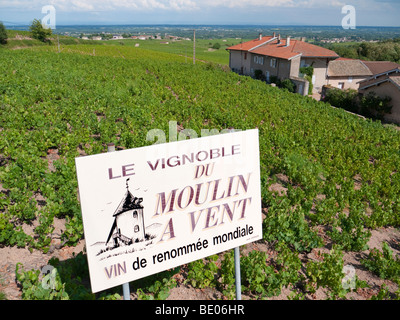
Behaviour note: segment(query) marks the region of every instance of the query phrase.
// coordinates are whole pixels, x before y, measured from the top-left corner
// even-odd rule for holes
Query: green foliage
[[[16,268],[16,278],[20,283],[22,287],[22,298],[25,300],[68,300],[69,297],[65,290],[65,284],[62,283],[60,276],[57,269],[53,269],[50,273],[41,279],[40,274],[40,270],[35,270],[25,271],[20,263],[17,263]]]
[[[48,37],[51,36],[52,32],[50,28],[44,28],[40,20],[36,19],[35,18],[29,28],[33,38],[38,40],[44,42],[48,41]]]
[[[0,44],[7,44],[8,34],[7,36],[7,31],[3,23],[1,21],[0,23]]]
[[[234,254],[234,250],[229,250],[224,254],[221,262],[220,273],[220,281],[218,287],[221,292],[229,299],[234,299],[236,291],[235,285],[236,281],[235,275]]]
[[[179,268],[175,268],[137,280],[129,284],[136,293],[139,300],[165,300],[169,295],[169,291],[176,286],[176,281],[173,277],[179,270]]]
[[[327,92],[323,100],[324,101],[329,103],[333,106],[344,109],[351,112],[355,113],[359,112],[358,96],[358,92],[353,89],[348,89],[344,90],[335,88],[330,88]]]
[[[220,43],[217,42],[213,44],[212,48],[217,50],[221,48],[221,47]]]
[[[392,40],[381,41],[372,43],[370,42],[361,42],[345,44],[332,44],[328,46],[331,50],[333,50],[342,57],[365,60],[376,61],[390,61],[400,63],[400,45],[397,39],[390,39]]]
[[[309,82],[309,86],[308,93],[310,95],[312,94],[313,86],[312,79],[314,72],[314,68],[311,66],[307,66],[309,67],[301,67],[299,70],[299,72],[305,75],[304,78]]]
[[[309,251],[316,247],[322,246],[322,239],[317,234],[317,232],[312,230],[305,219],[304,212],[299,208],[295,209],[291,208],[290,202],[284,199],[273,204],[269,207],[267,216],[263,223],[263,231],[264,239],[269,242],[277,241],[289,245],[298,252]]]
[[[294,82],[290,79],[288,79],[280,80],[278,77],[274,76],[270,76],[270,83],[275,83],[278,87],[283,89],[287,89],[288,91],[293,93],[296,92],[296,86]],[[255,77],[256,79],[265,80],[265,76],[262,70],[255,70]]]
[[[49,266],[55,267],[47,274],[43,275],[40,270],[31,270],[25,271],[21,263],[17,263],[16,270],[16,279],[21,284],[22,296],[23,300],[92,300],[96,299],[105,300],[112,300],[121,299],[120,295],[112,290],[95,295],[91,291],[89,283],[89,276],[86,256],[80,253],[71,259],[64,261],[60,261],[55,258],[49,259]]]
[[[390,105],[391,97],[386,97],[380,98],[377,94],[373,92],[369,92],[369,93],[360,97],[357,91],[352,89],[348,89],[344,90],[335,88],[329,88],[326,95],[323,100],[323,101],[327,102],[336,107],[342,108],[351,112],[358,113],[367,117],[374,119],[383,120],[385,114],[391,113],[392,106]]]
[[[345,250],[352,251],[363,251],[368,249],[367,243],[372,233],[367,229],[364,228],[364,223],[365,217],[362,208],[358,208],[352,207],[348,215],[344,213],[340,213],[338,218],[334,224],[334,228],[328,234],[332,239],[335,243],[341,245]]]
[[[280,82],[280,88],[286,89],[290,92],[294,93],[296,90],[296,86],[292,80],[290,79],[284,79],[284,80]]]
[[[343,272],[343,253],[339,248],[334,248],[328,253],[323,253],[323,261],[311,261],[307,263],[306,268],[306,273],[308,280],[307,284],[307,288],[310,292],[314,292],[320,287],[328,288],[330,291],[330,298],[342,298],[346,295],[349,290],[344,288],[342,281],[345,275]]]
[[[393,256],[393,252],[389,247],[388,243],[384,242],[382,244],[382,251],[375,248],[372,249],[366,259],[361,260],[362,264],[381,278],[385,279],[396,280],[400,280],[400,258]]]
[[[265,76],[262,70],[258,69],[254,70],[254,78],[258,80],[265,80]]]
[[[77,255],[73,255],[73,257],[66,261],[60,261],[56,258],[49,259],[49,265],[52,265],[55,269],[52,270],[58,270],[59,277],[63,284],[64,289],[68,294],[68,300],[95,300],[95,295],[91,293],[90,289],[88,287],[87,279],[89,278],[89,274],[86,255],[85,257],[82,252]]]
[[[383,120],[385,114],[390,114],[392,107],[390,104],[391,98],[387,97],[382,98],[378,96],[375,92],[370,92],[366,95],[363,95],[360,102],[360,113],[366,117],[375,118],[381,120]]]
[[[246,292],[251,292],[259,294],[263,297],[269,297],[279,295],[283,287],[286,287],[297,282],[300,279],[298,273],[301,267],[301,262],[296,253],[293,253],[287,246],[280,246],[278,252],[278,257],[276,261],[270,260],[265,252],[255,251],[251,251],[248,255],[241,258],[241,268],[242,290]]]
[[[314,68],[311,66],[307,66],[309,67],[300,67],[299,72],[309,77],[312,77],[314,73]]]
[[[323,179],[323,170],[322,166],[315,161],[310,161],[305,157],[299,154],[295,153],[291,153],[284,158],[283,166],[285,171],[293,183],[300,185],[305,189],[315,189],[317,185],[321,183]]]
[[[188,265],[188,271],[187,280],[192,286],[196,288],[215,287],[217,284],[217,274],[218,268],[215,262],[218,258],[217,254],[206,258],[204,263],[203,260],[197,260],[193,262]]]
[[[298,280],[296,254],[323,246],[315,227],[326,227],[333,242],[344,250],[361,250],[369,239],[369,229],[384,226],[400,226],[400,137],[398,131],[369,120],[364,120],[306,97],[290,94],[261,82],[200,63],[195,65],[185,62],[185,57],[124,45],[78,45],[64,48],[59,55],[54,47],[42,45],[28,50],[0,50],[0,180],[3,188],[0,194],[0,244],[48,250],[56,218],[65,218],[67,223],[61,239],[69,245],[75,245],[83,236],[74,160],[78,156],[106,152],[106,144],[112,142],[121,148],[139,147],[151,144],[146,139],[147,132],[156,127],[168,133],[168,122],[174,120],[200,134],[201,129],[221,130],[230,127],[243,130],[257,127],[259,131],[263,207],[268,209],[263,225],[263,238],[285,255],[291,264],[254,254],[242,258],[243,269],[251,281],[251,292],[266,296],[278,292],[282,286],[295,284]],[[228,298],[234,296],[233,255],[227,255],[221,262],[221,270],[231,270],[229,274],[222,273],[211,260],[192,265],[191,276],[199,287],[209,286],[220,288]],[[71,297],[94,298],[79,286],[78,275],[87,289],[85,271],[71,273],[73,285],[67,284],[68,268],[61,263],[56,268],[64,288],[52,293],[54,298],[60,298],[62,289]],[[173,282],[169,275],[159,279],[151,278],[146,285],[134,288],[141,298],[164,298]],[[278,196],[268,190],[278,174],[285,175],[285,195]],[[25,235],[23,225],[37,223],[33,235]],[[48,151],[55,150],[59,158],[49,166]],[[258,271],[246,269],[246,262],[258,266]],[[355,175],[359,182],[355,188]]]
[[[379,292],[375,295],[374,295],[369,299],[372,300],[389,300],[390,298],[390,292],[386,284],[382,284],[382,285],[379,290]]]

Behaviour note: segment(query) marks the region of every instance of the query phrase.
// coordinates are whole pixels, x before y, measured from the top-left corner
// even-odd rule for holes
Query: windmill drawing
[[[117,208],[113,214],[114,220],[106,242],[107,246],[112,238],[114,248],[123,245],[129,245],[133,243],[145,240],[146,234],[144,220],[144,208],[142,204],[143,198],[134,197],[129,190],[128,182],[129,178],[126,181],[126,192]]]

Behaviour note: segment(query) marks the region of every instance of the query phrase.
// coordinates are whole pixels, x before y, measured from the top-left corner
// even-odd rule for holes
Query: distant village
[[[336,37],[335,38],[325,39],[320,40],[321,43],[339,43],[350,42],[354,42],[354,40],[353,38],[341,37],[340,38]],[[379,40],[369,40],[369,41],[362,39],[360,39],[356,41],[363,42],[379,42]]]
[[[67,32],[62,33],[68,36],[78,37],[84,40],[95,40],[99,41],[103,40],[121,40],[125,39],[146,40],[168,40],[173,41],[192,40],[191,38],[172,35],[166,33],[162,34],[161,33],[153,34],[142,34],[134,35],[126,33],[112,33],[108,32],[94,33],[83,33],[79,34]],[[353,41],[362,42],[379,42],[379,40],[367,40],[360,38],[355,39],[354,37],[333,37],[321,38],[318,36],[314,36],[316,37],[311,37],[307,40],[312,42],[329,43],[336,43],[355,42]],[[306,41],[306,37],[297,37],[302,41]]]
[[[180,37],[172,35],[167,34],[161,35],[160,33],[153,35],[152,33],[151,35],[147,34],[134,35],[128,34],[115,34],[104,32],[100,33],[102,34],[81,34],[79,37],[84,40],[95,40],[99,41],[102,40],[121,40],[125,39],[146,40],[167,40],[174,41],[191,40],[190,38]]]

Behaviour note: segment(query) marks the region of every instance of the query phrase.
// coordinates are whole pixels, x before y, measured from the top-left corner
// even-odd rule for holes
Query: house
[[[306,95],[307,91],[305,88],[307,81],[303,79],[303,75],[300,72],[300,68],[312,66],[313,70],[312,85],[313,83],[313,93],[321,92],[322,87],[326,82],[327,69],[330,61],[339,58],[335,52],[300,40],[294,40],[289,37],[282,39],[274,33],[272,36],[262,36],[262,34],[256,39],[235,45],[228,48],[230,55],[229,66],[233,71],[244,75],[255,76],[255,71],[259,70],[269,83],[273,77],[281,80],[292,79],[298,87],[297,92]]]
[[[337,88],[342,89],[351,89],[358,90],[359,85],[358,82],[367,78],[373,75],[373,73],[367,66],[363,61],[359,60],[342,58],[337,59],[329,62],[327,73],[327,85]]]
[[[369,68],[373,75],[380,74],[400,67],[400,65],[394,62],[388,61],[367,61],[363,60],[363,63]]]
[[[399,67],[380,73],[376,74],[366,79],[359,82],[359,93],[366,95],[370,92],[373,92],[382,98],[387,97],[391,98],[390,104],[392,107],[390,114],[385,114],[384,119],[386,121],[395,123],[400,124],[400,65],[396,65]],[[382,67],[383,63],[379,65]]]
[[[355,59],[343,58],[339,58],[329,62],[327,74],[327,85],[341,89],[353,89],[358,90],[360,81],[364,80],[374,75],[383,73],[390,70],[400,67],[400,65],[396,63],[388,61],[367,61]]]
[[[129,245],[133,243],[145,240],[146,235],[144,221],[144,208],[141,204],[144,199],[140,198],[134,197],[128,188],[128,184],[127,183],[126,192],[114,213],[113,216],[115,218],[106,241],[106,246],[112,238],[113,242],[113,247],[118,247],[122,245]]]
[[[165,39],[168,39],[173,41],[178,40],[179,37],[170,35],[165,35]]]
[[[154,38],[150,35],[140,35],[136,38],[140,40],[146,40]]]

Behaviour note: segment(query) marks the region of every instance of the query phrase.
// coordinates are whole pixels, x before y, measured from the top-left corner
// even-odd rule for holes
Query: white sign
[[[125,283],[261,239],[262,229],[258,129],[241,132],[230,133],[90,156],[75,158],[92,291],[96,292]]]

